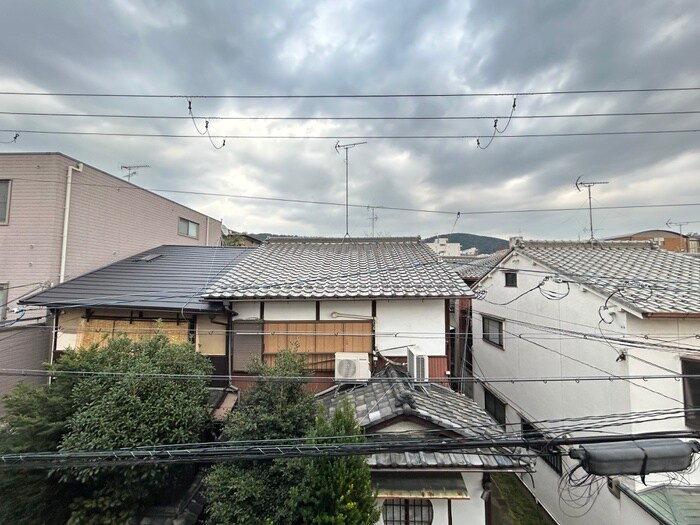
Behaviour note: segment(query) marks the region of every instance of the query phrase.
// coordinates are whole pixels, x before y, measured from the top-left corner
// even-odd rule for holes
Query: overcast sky
[[[372,234],[371,206],[376,207],[375,234],[428,236],[453,231],[507,237],[513,235],[544,239],[589,238],[587,193],[576,191],[575,180],[610,182],[593,188],[593,206],[625,208],[594,210],[594,230],[598,238],[685,222],[683,232],[700,230],[700,206],[648,207],[652,205],[700,203],[700,133],[534,137],[517,136],[601,132],[700,130],[700,95],[697,90],[659,92],[519,95],[513,117],[557,115],[553,118],[508,118],[513,96],[366,98],[192,98],[193,120],[0,115],[0,130],[23,130],[14,144],[0,144],[0,152],[59,151],[120,177],[122,165],[148,164],[131,181],[145,188],[221,194],[214,196],[180,193],[161,193],[219,219],[236,231],[341,236],[345,233],[345,207],[231,197],[244,196],[343,203],[345,199],[345,155],[336,153],[335,143],[368,142],[349,150],[350,198],[349,233],[354,236]],[[700,87],[700,2],[694,1],[416,1],[168,1],[108,0],[89,2],[3,1],[0,37],[0,92],[201,95],[305,95],[524,93],[529,92]],[[0,111],[188,117],[187,98],[32,97],[2,94]],[[168,138],[31,134],[28,130],[41,131],[192,135],[204,130],[204,117],[317,117],[313,120],[210,120],[209,131],[215,138]],[[488,117],[481,119],[404,120],[361,120],[356,117]],[[582,117],[592,113],[635,113],[674,112],[666,115]],[[228,138],[223,148],[221,136],[323,137],[319,138]],[[570,207],[573,211],[516,213],[512,212]],[[381,207],[414,208],[448,213],[388,210]],[[380,137],[441,136],[471,138],[384,138]],[[10,142],[15,133],[0,132],[0,141]],[[496,116],[500,132],[491,141]]]

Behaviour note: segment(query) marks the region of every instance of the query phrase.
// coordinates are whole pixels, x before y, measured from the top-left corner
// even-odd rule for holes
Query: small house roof
[[[451,298],[471,295],[471,291],[447,265],[440,261],[435,253],[418,238],[278,238],[269,239],[231,272],[225,274],[204,293],[205,298],[238,300],[257,299],[334,298]]]
[[[399,421],[404,418],[411,418],[423,421],[426,426],[445,431],[467,438],[506,438],[505,432],[476,402],[447,388],[434,383],[414,383],[407,373],[397,366],[390,364],[374,375],[366,384],[356,385],[344,390],[340,387],[335,387],[317,396],[331,414],[346,398],[354,408],[361,427],[369,431],[376,427],[384,426],[394,420]],[[374,468],[442,468],[479,471],[525,469],[530,461],[525,457],[517,457],[505,449],[486,446],[477,450],[463,452],[458,450],[443,452],[387,452],[372,454],[368,463]]]

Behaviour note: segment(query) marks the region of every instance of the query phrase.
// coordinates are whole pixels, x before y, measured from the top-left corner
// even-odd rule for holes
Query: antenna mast
[[[339,154],[341,149],[345,149],[345,237],[349,237],[348,213],[349,205],[349,200],[348,179],[349,165],[348,150],[358,145],[366,144],[366,141],[348,144],[341,145],[339,140],[335,146],[335,151]]]
[[[596,185],[608,184],[608,181],[588,182],[581,181],[581,176],[579,176],[576,181],[575,184],[576,189],[580,192],[582,187],[586,187],[588,191],[589,214],[590,234],[590,241],[594,241],[594,235],[592,213],[592,203],[591,188]]]
[[[368,220],[371,221],[372,227],[372,235],[371,235],[374,239],[375,235],[375,223],[377,222],[378,218],[376,214],[376,207],[372,206],[367,206],[367,211],[370,212],[370,216]]]
[[[150,165],[122,165],[121,168],[123,170],[127,170],[127,175],[123,176],[124,179],[125,177],[129,183],[130,181],[132,176],[136,175],[138,173],[137,169],[144,168],[150,168]]]

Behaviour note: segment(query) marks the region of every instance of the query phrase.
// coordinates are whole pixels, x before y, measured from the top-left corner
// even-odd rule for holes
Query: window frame
[[[198,239],[199,237],[199,223],[183,217],[179,217],[178,224],[178,235],[184,236],[189,238]],[[195,233],[193,236],[190,232],[190,229],[193,224],[195,227]],[[187,233],[183,233],[182,228],[185,224]]]
[[[484,410],[505,430],[507,425],[506,416],[506,408],[507,404],[500,399],[496,394],[486,387],[484,387]]]
[[[486,342],[501,349],[504,349],[504,320],[502,319],[482,314],[482,339]],[[496,323],[498,328],[496,332],[493,332],[490,327],[487,330],[487,323]],[[495,339],[491,336],[495,333],[497,337]]]
[[[0,321],[3,321],[7,319],[8,306],[9,302],[9,282],[0,282]]]
[[[0,217],[0,226],[9,225],[10,209],[11,202],[12,184],[12,179],[0,179],[0,185],[7,182],[7,200],[6,200],[4,213],[5,215],[3,220],[1,215]]]
[[[685,412],[685,425],[692,429],[700,429],[700,378],[695,378],[683,377],[683,396]],[[683,375],[700,375],[700,359],[693,358],[688,356],[681,356],[681,370]],[[694,409],[698,411],[695,412],[687,412]]]
[[[504,272],[504,283],[505,287],[511,287],[516,288],[518,287],[517,276],[517,272],[511,271],[506,271],[508,272]],[[509,278],[511,279],[509,282]]]
[[[386,525],[430,525],[434,522],[435,516],[432,502],[427,498],[388,498],[383,501],[381,512],[382,512],[382,522]],[[394,509],[398,508],[402,516],[397,519],[393,517],[394,512],[392,512],[392,517],[387,517],[387,507]],[[415,512],[412,520],[409,514],[410,508],[421,510],[419,519],[416,519]],[[428,509],[429,518],[423,518],[423,509]]]

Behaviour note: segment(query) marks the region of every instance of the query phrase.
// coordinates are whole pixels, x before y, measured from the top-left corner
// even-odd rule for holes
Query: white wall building
[[[477,383],[474,392],[476,401],[513,432],[540,432],[546,435],[597,435],[601,434],[700,429],[700,415],[691,410],[700,408],[700,379],[668,377],[683,374],[700,374],[700,261],[689,256],[665,251],[649,243],[627,242],[517,242],[500,264],[476,284],[477,299],[473,303],[474,346],[473,353],[475,375],[485,378],[515,378],[511,381]],[[540,458],[535,474],[521,478],[544,508],[561,524],[637,523],[687,523],[665,518],[656,498],[667,498],[667,508],[680,507],[681,490],[671,489],[662,493],[655,486],[668,481],[668,476],[647,476],[645,488],[638,478],[609,480],[613,490],[606,488],[604,478],[597,499],[576,499],[581,508],[565,504],[568,497],[582,494],[568,491],[565,479],[568,469],[578,462],[565,458]],[[700,484],[700,473],[684,473],[690,486]],[[624,486],[622,491],[614,490],[619,482]],[[650,379],[661,374],[664,379]],[[523,379],[544,379],[518,382]]]
[[[436,253],[440,256],[453,257],[457,257],[461,255],[461,243],[452,243],[448,242],[448,238],[444,237],[439,237],[434,240],[430,243],[424,243],[428,246]]]

